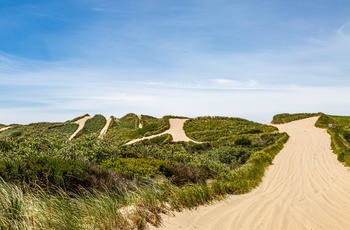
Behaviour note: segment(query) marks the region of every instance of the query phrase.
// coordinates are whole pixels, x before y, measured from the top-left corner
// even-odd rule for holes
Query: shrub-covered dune
[[[169,128],[169,115],[159,118],[143,115],[128,114],[120,118],[113,117],[109,127],[103,138],[99,138],[99,133],[106,123],[106,119],[101,115],[96,115],[87,121],[84,128],[69,142],[68,138],[77,130],[78,125],[74,123],[85,115],[66,122],[50,123],[45,122],[26,125],[18,125],[13,128],[0,133],[0,176],[2,180],[0,184],[1,198],[0,228],[37,229],[50,229],[54,228],[69,229],[142,229],[147,222],[156,225],[160,223],[160,213],[194,207],[221,198],[227,194],[238,194],[247,192],[259,184],[266,168],[288,139],[286,134],[278,132],[275,127],[261,124],[238,118],[218,117],[201,117],[187,120],[184,125],[184,130],[188,136],[202,143],[184,142],[171,142],[172,138],[169,134],[128,145],[123,145],[129,140],[161,133]]]

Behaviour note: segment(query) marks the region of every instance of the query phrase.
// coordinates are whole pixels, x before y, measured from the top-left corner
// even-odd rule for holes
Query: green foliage
[[[319,116],[323,113],[302,113],[292,114],[284,113],[282,114],[278,114],[273,117],[272,124],[282,124],[290,122],[297,120],[299,120],[311,117]]]
[[[343,162],[346,166],[350,166],[350,116],[335,116],[322,114],[316,123],[316,126],[322,128],[327,128],[328,133],[331,135],[331,146],[333,150],[337,155],[339,161]],[[332,128],[329,128],[329,124],[332,124]]]
[[[87,163],[75,160],[33,156],[25,159],[11,161],[5,160],[0,160],[0,177],[6,181],[10,181],[19,185],[38,185],[46,188],[59,187],[69,190],[76,191],[82,187],[86,189],[93,188],[97,188],[101,189],[105,186],[114,186],[110,183],[103,184],[102,182],[113,181],[112,174],[108,173],[108,171],[100,169],[97,167]]]
[[[58,123],[38,123],[26,125],[17,125],[10,129],[0,133],[0,174],[6,181],[15,183],[10,189],[23,188],[27,195],[19,198],[22,206],[14,217],[5,219],[20,229],[52,229],[56,228],[67,229],[122,229],[143,228],[147,221],[156,225],[160,223],[160,212],[167,210],[190,208],[219,198],[228,193],[237,194],[248,191],[259,183],[266,167],[270,164],[274,156],[282,147],[287,138],[286,134],[278,133],[276,128],[237,118],[213,117],[205,117],[188,120],[185,124],[185,132],[192,138],[205,143],[181,142],[172,142],[172,135],[164,135],[130,145],[124,145],[128,140],[163,132],[170,127],[169,120],[171,116],[159,118],[143,115],[128,114],[120,119],[113,117],[109,129],[102,139],[97,137],[106,122],[103,116],[97,115],[86,122],[86,126],[78,138],[67,141],[71,134],[77,129],[78,125],[70,122]],[[349,133],[344,131],[342,139],[347,140]],[[125,214],[124,207],[127,211],[130,206],[136,209]],[[0,189],[10,184],[0,182]],[[55,190],[48,194],[47,190]],[[19,216],[26,217],[22,220]]]
[[[165,168],[168,163],[165,161],[155,159],[137,158],[118,158],[120,159],[112,160],[114,161],[109,160],[102,162],[101,166],[108,169],[114,170],[114,171],[122,174],[130,178],[132,178],[135,176],[140,176],[153,177],[157,175],[162,174],[161,169]]]
[[[83,135],[87,135],[94,134],[98,136],[98,135],[105,125],[106,124],[106,120],[104,116],[100,115],[96,115],[90,119],[87,120],[84,127],[75,137],[76,138],[80,137]]]
[[[248,145],[248,146],[252,144],[252,141],[246,137],[242,137],[235,140],[235,142],[236,145]]]
[[[218,141],[220,142],[229,140],[233,140],[237,135],[248,134],[252,134],[269,133],[277,131],[277,128],[268,125],[264,125],[239,118],[215,117],[198,117],[200,118],[191,119],[185,122],[184,129],[186,133],[191,139],[202,142],[209,142]]]
[[[109,139],[116,143],[122,144],[127,142],[130,140],[140,138],[145,136],[149,136],[160,133],[166,130],[170,127],[169,121],[169,117],[164,117],[160,119],[145,115],[141,115],[141,121],[138,116],[134,114],[128,114],[123,117],[112,122],[107,133],[104,137],[105,139]],[[139,128],[139,124],[142,124],[142,128]]]

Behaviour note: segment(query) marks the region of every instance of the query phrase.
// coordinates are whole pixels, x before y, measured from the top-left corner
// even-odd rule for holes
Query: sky
[[[178,115],[190,117],[205,116],[220,116],[239,117],[263,123],[269,122],[276,113],[322,112],[335,115],[350,115],[350,1],[346,0],[178,0],[141,0],[135,1],[113,0],[21,0],[0,0],[0,123],[5,124],[17,123],[24,124],[43,121],[65,121],[84,114],[122,117],[128,113],[145,114],[157,117],[168,115]]]

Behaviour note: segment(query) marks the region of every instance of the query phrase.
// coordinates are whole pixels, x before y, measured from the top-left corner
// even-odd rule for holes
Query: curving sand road
[[[170,127],[169,129],[162,133],[154,135],[141,138],[130,141],[127,143],[125,144],[131,144],[144,140],[149,139],[166,134],[170,134],[173,138],[174,143],[175,142],[184,141],[186,142],[191,141],[196,143],[200,143],[195,141],[194,141],[187,137],[183,129],[184,122],[188,119],[184,119],[174,118],[173,119],[169,119]]]
[[[338,162],[335,155],[330,148],[330,138],[326,131],[313,126],[318,118],[315,117],[277,126],[281,132],[286,132],[290,135],[290,139],[286,144],[284,148],[276,157],[266,174],[261,185],[250,193],[237,196],[231,196],[222,202],[217,203],[211,206],[203,206],[195,210],[178,213],[173,217],[165,216],[163,220],[164,227],[157,229],[202,229],[223,230],[229,229],[236,230],[240,229],[247,230],[252,229],[283,230],[287,229],[294,230],[304,229],[313,230],[323,229],[334,230],[350,229],[350,171]]]

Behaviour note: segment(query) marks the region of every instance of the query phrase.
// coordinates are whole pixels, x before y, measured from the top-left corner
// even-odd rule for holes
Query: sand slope
[[[211,206],[202,206],[196,210],[177,213],[175,217],[164,217],[164,225],[162,229],[210,229],[214,230],[227,229],[251,229],[282,230],[289,229],[293,230],[306,229],[332,229],[337,230],[350,229],[350,175],[349,170],[338,162],[335,155],[330,148],[330,138],[326,131],[314,127],[317,118],[311,118],[277,126],[282,132],[287,132],[290,136],[290,140],[286,143],[285,147],[276,157],[266,174],[261,185],[250,193],[237,196],[231,196],[222,202],[217,203]]]
[[[2,128],[1,127],[0,132],[3,131],[7,130],[8,129],[13,128],[10,126],[6,127]]]
[[[112,117],[110,117],[106,119],[106,123],[102,130],[100,131],[99,138],[103,138],[103,137],[107,132],[110,124],[112,120]]]
[[[169,129],[162,133],[150,136],[137,139],[131,141],[125,144],[131,144],[147,139],[152,139],[152,138],[166,134],[168,134],[172,135],[173,139],[174,142],[183,141],[187,141],[185,142],[191,141],[197,143],[199,142],[196,142],[187,137],[183,129],[183,126],[185,122],[187,119],[183,119],[173,118],[174,119],[169,119],[170,127]]]
[[[93,117],[89,116],[86,116],[74,122],[75,123],[79,125],[78,129],[70,136],[68,140],[72,140],[79,132],[79,131],[83,129],[87,120],[88,120]]]

